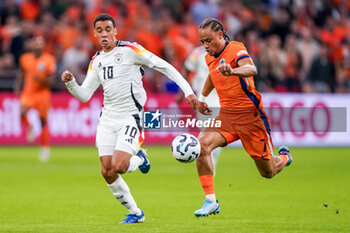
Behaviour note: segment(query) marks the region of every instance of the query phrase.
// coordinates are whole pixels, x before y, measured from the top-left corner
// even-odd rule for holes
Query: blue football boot
[[[127,218],[121,222],[119,223],[122,224],[126,223],[129,224],[136,223],[140,223],[144,222],[145,218],[144,213],[141,209],[141,213],[140,215],[132,214],[126,214]]]
[[[140,171],[143,173],[148,173],[150,169],[151,165],[149,161],[145,150],[141,148],[140,149],[139,151],[138,151],[136,155],[143,159],[144,162],[139,166]]]

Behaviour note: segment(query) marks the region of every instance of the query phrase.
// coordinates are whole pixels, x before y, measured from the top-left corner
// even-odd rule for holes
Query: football
[[[196,137],[190,134],[185,133],[177,136],[174,139],[171,146],[172,154],[176,160],[181,161],[179,162],[187,163],[192,162],[197,159],[200,154],[201,148],[199,141]]]

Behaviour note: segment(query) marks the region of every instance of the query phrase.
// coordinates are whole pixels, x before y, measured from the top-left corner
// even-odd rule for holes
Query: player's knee
[[[115,173],[122,174],[126,173],[128,166],[124,165],[126,164],[120,163],[117,163],[113,164],[113,170]]]
[[[113,177],[115,173],[114,172],[112,168],[108,168],[102,167],[101,172],[104,178],[108,179],[109,178]]]
[[[200,138],[201,151],[201,155],[206,154],[210,154],[211,152],[210,146],[210,142],[207,140],[203,138]]]
[[[270,179],[273,177],[274,177],[275,173],[271,170],[266,170],[268,171],[260,171],[261,176],[265,178]]]

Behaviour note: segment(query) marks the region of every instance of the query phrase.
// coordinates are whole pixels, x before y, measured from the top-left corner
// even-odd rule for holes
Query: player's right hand
[[[66,70],[62,73],[61,78],[61,79],[63,82],[67,82],[72,80],[73,79],[73,75],[70,71]]]
[[[204,102],[199,102],[198,100],[198,104],[197,107],[199,112],[204,115],[211,115],[212,111],[213,110],[209,109],[208,104]]]

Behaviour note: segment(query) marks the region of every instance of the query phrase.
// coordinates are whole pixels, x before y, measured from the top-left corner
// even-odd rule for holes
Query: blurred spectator
[[[10,50],[13,55],[14,55],[15,61],[18,66],[19,63],[19,57],[26,51],[28,46],[27,46],[29,39],[33,38],[33,33],[35,25],[33,21],[25,20],[21,22],[20,33],[12,37],[12,40],[10,46]]]
[[[338,50],[335,58],[335,62],[337,73],[337,84],[336,91],[339,92],[350,92],[350,38],[346,38],[348,39],[345,39],[342,45]]]
[[[273,23],[271,26],[271,33],[279,36],[281,40],[281,45],[284,46],[284,43],[287,36],[290,32],[290,17],[288,12],[286,8],[282,7],[279,10]]]
[[[1,31],[2,45],[2,51],[6,51],[5,52],[10,50],[10,47],[12,38],[20,34],[21,32],[20,24],[19,19],[15,16],[9,16],[6,20],[6,22],[4,26]]]
[[[39,16],[40,12],[39,0],[25,0],[21,3],[20,8],[20,12],[22,19],[33,20],[34,20]]]
[[[2,56],[0,56],[0,85],[3,90],[11,91],[13,84],[13,80],[15,79],[18,72],[18,69],[17,69],[15,64],[13,55],[9,53],[6,53]]]
[[[285,74],[286,56],[285,52],[281,49],[281,39],[277,35],[273,35],[268,38],[267,62],[268,64],[268,78],[270,82],[273,89],[278,92],[286,92],[287,90],[286,86],[285,85]]]
[[[15,0],[5,0],[5,1],[0,3],[0,25],[4,25],[6,21],[6,19],[10,16],[16,16],[18,19],[20,16],[20,10],[18,6],[14,1]]]
[[[297,47],[300,52],[301,52],[302,62],[302,67],[300,72],[301,78],[303,81],[307,73],[310,68],[311,63],[313,59],[319,52],[319,48],[318,44],[312,37],[310,30],[306,27],[302,30],[301,34],[301,38],[297,41]]]
[[[286,86],[288,90],[288,91],[295,92],[299,92],[300,90],[300,76],[299,72],[302,66],[302,60],[301,55],[297,48],[296,43],[296,39],[295,35],[291,34],[287,36],[285,45],[286,61],[285,71],[286,81]]]
[[[77,80],[80,84],[84,80],[90,58],[89,53],[86,51],[89,51],[89,46],[88,46],[86,41],[81,37],[76,40],[73,46],[65,51],[63,57],[63,65],[65,70],[68,70],[74,73]]]
[[[200,0],[196,2],[195,2],[190,9],[190,11],[192,14],[197,25],[198,25],[206,18],[217,18],[218,16],[218,9],[217,5],[214,4],[209,2],[208,0]]]
[[[332,85],[335,78],[335,68],[333,62],[329,59],[330,53],[330,48],[326,43],[322,43],[320,48],[320,52],[319,56],[315,56],[312,63],[307,76],[306,83],[304,86],[304,91],[309,92],[328,93],[333,89]]]

